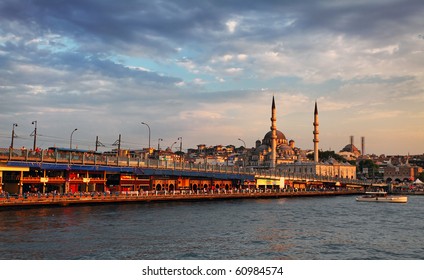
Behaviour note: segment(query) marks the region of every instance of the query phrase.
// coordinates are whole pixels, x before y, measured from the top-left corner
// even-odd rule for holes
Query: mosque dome
[[[277,130],[276,132],[277,136],[276,143],[277,141],[277,146],[279,146],[283,144],[288,144],[288,141],[285,136],[281,131]],[[264,137],[262,144],[269,145],[267,146],[272,146],[272,131],[269,131]]]
[[[353,152],[355,154],[360,154],[360,152],[355,145],[349,144],[345,146],[340,152]]]
[[[277,130],[276,132],[277,136],[277,140],[287,140],[285,136],[281,131]],[[272,131],[269,131],[264,137],[264,141],[271,141],[272,137]]]

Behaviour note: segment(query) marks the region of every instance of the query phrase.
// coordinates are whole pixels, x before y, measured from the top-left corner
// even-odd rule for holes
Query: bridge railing
[[[147,159],[128,157],[107,156],[102,154],[90,153],[61,152],[50,150],[33,151],[24,149],[16,149],[0,148],[0,160],[7,161],[20,161],[35,162],[58,163],[71,164],[94,165],[100,165],[126,167],[154,168],[159,169],[171,169],[185,171],[212,172],[217,173],[240,174],[252,175],[257,177],[274,178],[279,178],[283,177],[287,180],[318,181],[337,182],[348,184],[355,184],[370,185],[372,181],[366,181],[354,179],[328,176],[322,176],[314,174],[302,173],[293,173],[278,169],[269,169],[239,166],[223,164],[195,163],[182,161]]]
[[[241,166],[227,165],[215,165],[207,163],[195,163],[176,160],[168,160],[146,159],[130,157],[122,157],[106,155],[101,155],[93,153],[60,152],[53,150],[45,150],[35,151],[24,149],[16,149],[0,148],[0,160],[11,161],[43,162],[50,163],[80,164],[95,165],[102,165],[128,167],[147,167],[156,168],[173,169],[227,173],[243,173],[254,174],[253,170]]]

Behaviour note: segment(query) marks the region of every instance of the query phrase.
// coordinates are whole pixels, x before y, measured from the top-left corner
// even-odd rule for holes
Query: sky
[[[391,155],[424,154],[424,4],[422,0],[343,0],[339,1],[243,0],[228,1],[222,0],[127,0],[123,1],[95,0],[0,0],[0,147],[7,148],[11,143],[12,129],[15,128],[14,147],[33,147],[32,133],[37,122],[37,146],[44,149],[52,146],[69,148],[71,137],[74,148],[95,149],[96,136],[104,146],[101,151],[113,149],[121,134],[121,148],[136,149],[149,147],[149,125],[151,146],[178,150],[181,137],[183,149],[196,148],[198,144],[247,146],[252,147],[270,130],[271,104],[274,95],[277,109],[277,127],[301,149],[313,149],[313,122],[314,102],[318,102],[320,149],[338,151],[350,142],[350,136],[354,136],[354,144],[361,150],[360,138],[365,136],[365,154]]]

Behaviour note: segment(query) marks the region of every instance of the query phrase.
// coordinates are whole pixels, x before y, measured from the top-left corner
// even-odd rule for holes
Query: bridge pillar
[[[18,185],[19,190],[18,191],[18,192],[21,196],[23,192],[23,180],[22,182],[23,178],[23,171],[20,172],[20,177]]]

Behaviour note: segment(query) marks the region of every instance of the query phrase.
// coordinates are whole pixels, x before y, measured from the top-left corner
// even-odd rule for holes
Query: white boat
[[[364,196],[356,197],[356,201],[361,202],[380,202],[399,203],[406,203],[409,197],[405,196],[396,196],[388,195],[387,192],[366,192]]]

